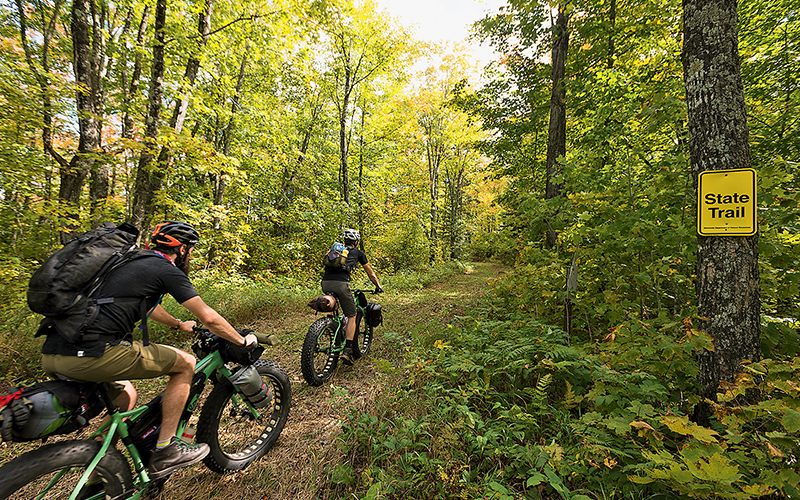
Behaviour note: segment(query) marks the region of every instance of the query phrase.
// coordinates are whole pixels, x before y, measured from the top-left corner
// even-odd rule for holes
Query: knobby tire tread
[[[359,312],[356,318],[356,332],[354,337],[353,350],[356,359],[361,357],[367,355],[370,350],[374,336],[374,327],[368,324],[365,317]]]
[[[98,441],[82,440],[71,440],[46,445],[24,454],[5,464],[0,470],[0,499],[15,498],[35,498],[41,491],[19,493],[20,489],[44,475],[66,468],[76,467],[85,468],[99,452],[102,443]],[[118,450],[110,447],[95,469],[104,481],[106,498],[124,498],[132,493],[133,483],[130,469],[126,460]],[[64,490],[59,489],[55,494],[46,496],[49,498],[68,498],[80,475]],[[13,495],[18,492],[21,496]],[[59,488],[57,483],[54,487]]]
[[[301,370],[304,378],[308,384],[315,387],[321,385],[330,379],[334,373],[338,362],[339,352],[333,352],[335,340],[334,335],[336,326],[336,322],[333,318],[325,317],[317,320],[311,325],[305,338],[301,356]],[[315,355],[319,361],[321,356],[325,356],[325,364],[322,370],[317,370],[315,363]],[[317,352],[318,340],[324,339],[326,344],[319,347],[328,348],[327,354]],[[326,329],[330,329],[330,333],[321,337],[320,336]]]
[[[258,409],[260,416],[258,421],[251,420],[246,405],[242,402],[233,406],[232,396],[236,393],[233,385],[225,378],[218,381],[203,406],[197,425],[197,441],[209,444],[211,450],[204,460],[205,465],[213,471],[220,473],[241,470],[268,452],[279,436],[287,421],[291,402],[291,384],[285,371],[273,361],[260,359],[253,364],[266,383],[270,384],[273,392],[272,413],[269,408]],[[220,423],[224,417],[235,425],[244,424],[244,429],[251,431],[260,426],[260,431],[235,451],[226,451],[223,447],[230,444],[225,439],[226,430],[224,424],[221,429]],[[233,439],[241,437],[240,433],[233,433]],[[238,413],[238,421],[236,417],[232,413]],[[237,393],[239,399],[244,397]]]

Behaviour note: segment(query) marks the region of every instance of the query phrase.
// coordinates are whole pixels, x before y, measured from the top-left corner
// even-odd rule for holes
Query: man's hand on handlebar
[[[258,337],[254,334],[252,329],[237,329],[237,333],[243,337],[245,341],[244,345],[240,345],[239,347],[248,348],[254,347],[258,345]]]
[[[178,325],[177,326],[177,330],[187,333],[192,333],[194,330],[195,325],[196,327],[196,322],[192,320],[189,320],[185,321],[180,321]]]
[[[238,330],[237,328],[237,333],[244,338],[244,345],[237,342],[229,341],[238,347],[243,348],[250,348],[255,347],[259,344],[259,340],[257,336],[253,333],[253,330],[248,329],[244,329]],[[192,330],[199,333],[204,331],[215,336],[217,336],[204,327],[199,327],[194,324],[195,322],[191,322],[193,325]]]
[[[249,333],[244,336],[245,343],[244,347],[248,348],[257,346],[258,344],[258,340],[256,336],[256,335]]]
[[[373,293],[375,294],[379,294],[384,292],[384,289],[382,287],[378,286],[377,285]]]

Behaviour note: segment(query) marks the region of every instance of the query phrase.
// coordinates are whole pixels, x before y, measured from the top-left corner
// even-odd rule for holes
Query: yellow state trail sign
[[[705,236],[749,236],[755,234],[757,229],[756,171],[749,169],[715,170],[700,172],[698,180],[698,206],[697,229],[699,234]]]

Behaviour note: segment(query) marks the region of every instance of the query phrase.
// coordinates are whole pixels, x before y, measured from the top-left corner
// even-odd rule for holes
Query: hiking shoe
[[[341,359],[343,363],[349,366],[352,366],[354,361],[354,356],[351,347],[345,347],[341,355]]]
[[[172,442],[167,446],[159,450],[153,450],[150,461],[149,472],[151,479],[158,479],[170,474],[181,468],[192,465],[200,461],[209,453],[210,449],[208,445],[204,443],[194,444],[187,443],[177,438],[173,438]]]

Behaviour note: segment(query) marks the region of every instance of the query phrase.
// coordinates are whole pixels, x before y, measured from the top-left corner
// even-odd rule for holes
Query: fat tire
[[[323,384],[331,378],[335,371],[339,357],[339,352],[334,352],[336,325],[336,321],[330,317],[325,317],[317,320],[310,326],[304,341],[301,357],[301,370],[304,378],[308,384],[315,387]]]
[[[99,453],[102,443],[88,440],[70,440],[44,446],[15,458],[0,468],[0,499],[15,498],[34,498],[41,492],[33,483],[44,476],[63,469],[74,468],[84,469],[94,458]],[[95,469],[103,479],[106,498],[125,498],[132,494],[133,486],[131,472],[126,460],[118,450],[110,447]],[[60,480],[45,498],[68,498],[84,471],[76,471],[76,474],[69,474]],[[42,480],[42,487],[47,484]]]
[[[357,359],[368,354],[372,344],[374,331],[374,327],[367,323],[366,319],[359,310],[356,319],[356,328],[353,345],[353,353],[355,358]]]
[[[224,377],[219,380],[205,402],[199,417],[197,427],[197,441],[207,443],[211,450],[204,460],[205,465],[214,472],[220,473],[241,470],[268,452],[277,440],[287,421],[291,403],[291,386],[288,376],[278,364],[269,360],[259,359],[253,365],[261,376],[263,381],[269,385],[273,393],[272,407],[259,409],[259,418],[254,420],[247,405],[242,401],[243,396],[237,393],[233,385]],[[238,401],[232,400],[235,393],[238,397]]]

